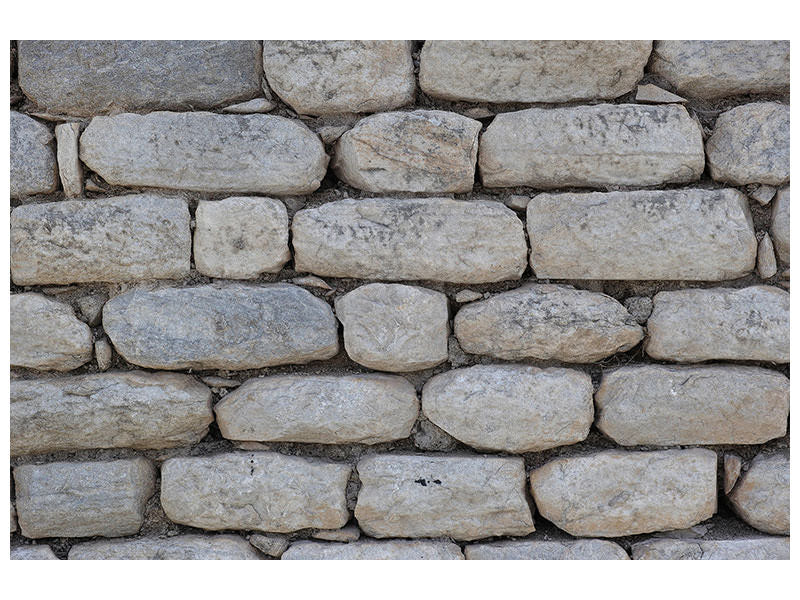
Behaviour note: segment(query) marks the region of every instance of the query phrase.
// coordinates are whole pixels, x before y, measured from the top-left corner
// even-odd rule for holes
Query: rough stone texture
[[[740,94],[781,93],[789,91],[789,41],[740,40],[730,41],[725,40],[701,41],[668,40],[655,42],[649,70],[663,77],[676,86],[679,93],[710,100]]]
[[[210,390],[189,375],[130,371],[35,380],[12,380],[10,386],[11,412],[11,455],[30,454],[98,448],[161,448],[192,445],[204,437],[213,418]]]
[[[100,326],[102,319],[102,310],[104,305],[107,300],[107,296],[102,293],[89,293],[78,298],[76,302],[78,309],[83,320],[92,327]]]
[[[534,530],[532,514],[524,493],[525,472],[522,458],[474,456],[428,456],[395,454],[370,456],[359,461],[357,469],[362,485],[354,513],[361,529],[371,537],[449,537],[460,540],[469,540],[499,535],[526,535]]]
[[[455,302],[461,304],[471,302],[482,298],[484,296],[480,293],[469,289],[464,289],[457,292],[454,298]]]
[[[737,185],[760,183],[777,186],[789,182],[790,127],[789,106],[773,102],[763,102],[737,106],[721,114],[717,119],[713,133],[706,143],[709,171],[712,179]]]
[[[754,199],[763,206],[768,204],[776,194],[777,190],[774,186],[758,185],[753,191],[749,192],[749,196]]]
[[[634,318],[637,323],[644,325],[652,312],[653,304],[651,298],[644,296],[634,296],[625,299],[622,304]]]
[[[774,246],[780,261],[788,265],[790,262],[790,188],[788,187],[778,191],[773,203],[771,217],[771,230]]]
[[[646,452],[604,451],[589,455],[555,459],[530,473],[531,488],[538,511],[557,526],[575,536],[614,537],[689,527],[711,517],[717,510],[716,472],[717,458],[714,451],[702,449]]]
[[[598,414],[596,424],[600,431],[622,446],[645,445],[672,446],[706,444],[760,444],[786,434],[789,409],[789,379],[778,372],[757,367],[735,366],[685,366],[637,365],[604,372],[601,384],[595,395]]]
[[[279,559],[289,546],[288,538],[284,535],[276,534],[252,534],[249,538],[249,543],[266,555]]]
[[[429,421],[422,415],[414,432],[412,438],[415,447],[426,452],[445,452],[453,450],[457,446],[457,441],[441,429]]]
[[[306,528],[338,528],[345,525],[350,515],[346,507],[345,489],[352,469],[349,465],[266,452],[246,453],[238,452],[211,456],[174,458],[166,460],[162,465],[161,504],[168,518],[174,522],[209,530],[239,529],[284,533]]]
[[[427,419],[457,439],[478,449],[513,453],[534,452],[558,446],[576,443],[586,438],[593,420],[592,385],[591,378],[583,372],[557,368],[542,369],[520,365],[479,365],[467,368],[453,370],[434,376],[425,384],[422,394],[422,409]]]
[[[64,192],[67,197],[79,197],[83,191],[83,170],[79,158],[78,141],[81,127],[79,123],[73,122],[56,125],[55,132],[57,143],[57,159],[60,178]]]
[[[303,289],[289,284],[246,285],[240,284],[202,286],[190,288],[165,288],[153,291],[134,290],[111,299],[105,305],[103,313],[104,328],[118,353],[131,363],[148,368],[175,369],[252,369],[283,364],[300,364],[332,357],[338,353],[338,333],[335,319],[329,305]]]
[[[447,298],[443,293],[419,287],[399,284],[372,283],[360,287],[336,299],[335,304],[336,314],[344,329],[344,345],[349,357],[357,363],[373,369],[395,372],[415,371],[432,367],[447,360],[449,327]]]
[[[359,113],[389,110],[413,102],[416,85],[410,45],[404,41],[263,41],[263,67],[271,89],[285,102],[300,114],[317,115],[352,112]]]
[[[340,179],[357,188],[373,192],[396,192],[457,193],[470,192],[473,186],[478,149],[478,135],[481,129],[480,122],[455,113],[436,110],[419,110],[411,112],[395,112],[379,114],[364,118],[339,138],[332,163],[333,170]]]
[[[205,192],[236,193],[256,193],[285,195],[310,193],[316,190],[325,174],[328,160],[321,140],[301,122],[273,115],[222,115],[202,112],[188,113],[155,112],[144,115],[126,113],[111,117],[94,117],[81,137],[80,157],[85,164],[112,185],[148,186]]]
[[[144,279],[167,279],[184,277],[189,274],[191,249],[190,214],[185,200],[150,194],[138,194],[103,199],[75,200],[17,206],[11,214],[11,271],[13,280],[17,285],[61,284],[99,281],[116,282]]]
[[[342,376],[318,375],[288,375],[251,379],[229,394],[215,406],[218,426],[223,437],[236,440],[335,444],[346,443],[362,443],[371,444],[407,438],[418,416],[418,401],[414,386],[402,377],[368,373]]]
[[[49,193],[56,190],[58,183],[56,156],[52,147],[53,134],[47,126],[22,113],[10,111],[10,193],[12,198],[24,196]]]
[[[26,96],[44,110],[82,116],[92,116],[100,113],[142,110],[171,109],[181,110],[211,108],[260,95],[260,44],[255,41],[140,41],[19,41],[18,46],[19,83]]]
[[[264,98],[255,98],[255,99],[240,103],[233,104],[222,109],[224,113],[242,114],[265,113],[269,112],[276,107],[276,103]]]
[[[746,522],[757,529],[772,534],[788,535],[790,524],[790,464],[788,450],[769,455],[761,454],[753,459],[748,469],[744,472],[728,497],[736,513]]]
[[[10,560],[58,560],[58,558],[48,545],[28,545],[24,546],[18,546],[10,549]]]
[[[774,247],[771,239],[768,233],[765,234],[758,246],[758,252],[757,265],[759,276],[763,279],[767,279],[773,276],[777,273],[777,264],[775,256]]]
[[[466,560],[629,560],[629,556],[622,547],[615,543],[606,540],[584,539],[582,540],[546,541],[532,540],[521,540],[503,541],[468,545],[465,549]]]
[[[107,340],[102,339],[95,342],[94,347],[95,355],[98,368],[101,371],[106,371],[111,366],[112,354],[112,349]]]
[[[360,531],[357,526],[353,525],[334,530],[319,530],[313,533],[312,532],[312,537],[320,540],[342,542],[352,542],[357,541],[360,537]]]
[[[277,273],[291,257],[288,244],[288,215],[283,202],[269,198],[233,197],[217,201],[199,201],[195,215],[196,223],[193,242],[194,258],[197,270],[206,276],[231,279],[252,279],[263,273]]]
[[[14,507],[13,503],[10,503],[10,533],[14,533],[18,529],[16,515],[16,511]]]
[[[298,211],[293,220],[292,231],[296,270],[310,272],[323,276],[402,280],[432,280],[459,283],[486,283],[520,278],[527,263],[527,248],[522,223],[512,210],[497,202],[485,201],[468,202],[438,198],[408,199],[377,198],[356,200],[349,199],[327,203],[317,208]]]
[[[330,543],[307,541],[297,541],[282,555],[282,560],[463,560],[464,557],[458,545],[448,541],[418,540],[365,540],[351,543]]]
[[[724,360],[757,360],[785,363],[789,361],[789,293],[772,286],[754,286],[740,289],[722,288],[677,290],[657,293],[654,297],[654,309],[648,321],[648,338],[645,343],[645,350],[652,358],[682,362],[696,362],[715,359]]]
[[[49,298],[41,294],[31,292],[10,295],[10,364],[14,366],[45,370],[69,371],[82,365],[92,359],[92,333],[88,326],[77,318],[71,306]]]
[[[14,468],[16,503],[21,534],[29,538],[56,537],[83,537],[96,536],[111,537],[131,535],[138,532],[143,522],[145,504],[155,490],[155,469],[148,460],[138,457],[104,462],[56,462],[40,465],[22,465]]]
[[[668,539],[652,539],[632,544],[631,548],[633,560],[789,560],[789,538],[771,537],[725,540],[690,540]]]
[[[738,455],[731,453],[725,453],[723,460],[723,490],[726,495],[732,490],[739,478],[741,472],[743,461]]]
[[[565,102],[574,100],[607,99],[615,98],[629,92],[641,77],[653,46],[650,41],[495,41],[426,41],[420,57],[420,87],[427,95],[453,100],[503,102]]]
[[[643,337],[642,329],[624,307],[611,297],[591,291],[573,289],[567,286],[544,284],[528,284],[519,288],[461,308],[454,318],[454,331],[460,345],[466,353],[484,354],[507,360],[534,358],[545,360],[554,359],[567,362],[586,363],[602,359],[620,351],[625,351],[636,345]]]
[[[635,100],[638,102],[653,104],[672,103],[687,103],[686,99],[652,84],[646,84],[644,85],[638,85]]]
[[[262,558],[258,551],[243,538],[236,535],[204,535],[191,534],[164,538],[146,538],[89,542],[73,545],[68,554],[68,560],[258,560]]]
[[[519,186],[529,186],[542,189],[566,187],[595,187],[609,185],[650,186],[671,183],[685,183],[699,179],[704,169],[705,159],[700,126],[681,105],[644,106],[631,104],[603,105],[548,109],[534,108],[497,115],[481,138],[479,168],[484,186],[492,188]]]

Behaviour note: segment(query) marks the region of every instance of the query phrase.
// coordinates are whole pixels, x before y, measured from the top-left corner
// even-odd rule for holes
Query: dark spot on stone
[[[427,483],[425,479],[423,478],[421,478],[414,481],[424,487],[428,486],[427,485]]]

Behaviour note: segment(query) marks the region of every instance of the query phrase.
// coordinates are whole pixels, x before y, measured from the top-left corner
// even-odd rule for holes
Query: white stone
[[[731,453],[725,453],[723,460],[723,490],[726,495],[729,494],[737,482],[741,473],[743,461],[738,455]]]
[[[79,158],[78,141],[81,127],[79,123],[73,122],[56,125],[55,132],[57,143],[57,159],[60,178],[65,195],[71,198],[80,196],[83,191],[83,169]]]
[[[763,238],[759,243],[757,265],[759,276],[763,279],[769,279],[777,273],[777,264],[773,244],[768,233],[765,233]]]
[[[274,109],[276,105],[275,102],[268,100],[265,98],[255,98],[245,102],[233,104],[222,109],[224,113],[242,114],[265,113],[269,112]]]

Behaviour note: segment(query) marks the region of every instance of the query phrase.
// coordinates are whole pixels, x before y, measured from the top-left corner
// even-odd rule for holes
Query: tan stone
[[[306,541],[295,542],[282,556],[282,560],[463,560],[464,557],[459,546],[449,541],[417,540],[363,540],[349,543],[329,543]]]
[[[279,559],[289,546],[288,536],[279,534],[253,534],[249,536],[249,543],[266,555]]]
[[[790,526],[790,464],[788,450],[770,454],[760,454],[753,459],[748,468],[741,476],[738,482],[728,496],[735,512],[746,522],[755,528],[770,534],[788,535]]]
[[[758,246],[758,252],[757,265],[759,276],[763,279],[767,279],[773,276],[777,273],[777,266],[773,244],[768,233],[765,234]]]
[[[650,539],[632,544],[631,548],[633,560],[789,560],[789,538],[769,537],[723,540],[690,540],[668,539]]]
[[[24,114],[11,110],[10,115],[10,152],[9,156],[10,178],[10,193],[12,198],[55,192],[58,184],[57,161],[52,146],[53,134],[47,126]]]
[[[97,541],[73,545],[68,554],[68,560],[261,560],[260,553],[239,535],[205,535],[189,534],[165,538],[147,538]]]
[[[723,490],[726,495],[729,494],[737,482],[741,473],[742,465],[742,460],[738,455],[731,453],[725,453],[723,461]]]
[[[79,158],[78,141],[81,127],[80,123],[73,122],[56,125],[55,132],[57,143],[57,159],[60,178],[65,195],[71,198],[80,196],[83,191],[83,170]]]
[[[606,540],[590,539],[575,540],[548,541],[540,540],[509,540],[468,545],[465,549],[466,560],[629,560],[629,556],[622,547],[615,543]]]
[[[256,98],[248,101],[227,106],[221,110],[225,113],[242,114],[265,113],[269,112],[276,107],[276,103],[265,98]]]
[[[674,103],[679,103],[684,104],[688,101],[683,97],[679,96],[652,84],[647,84],[643,85],[638,85],[635,100],[638,102],[653,104]]]
[[[771,232],[774,245],[777,255],[781,262],[787,265],[790,263],[790,187],[779,190],[773,203],[771,217]]]
[[[106,339],[102,339],[95,342],[94,347],[96,360],[99,372],[106,371],[111,366],[112,356],[112,350],[111,346]]]
[[[757,201],[762,206],[769,204],[777,192],[776,188],[772,186],[763,185],[759,185],[751,192],[749,192],[749,196]]]
[[[359,539],[361,533],[357,526],[351,525],[340,529],[330,530],[319,530],[312,533],[311,537],[320,540],[342,542],[354,542]]]

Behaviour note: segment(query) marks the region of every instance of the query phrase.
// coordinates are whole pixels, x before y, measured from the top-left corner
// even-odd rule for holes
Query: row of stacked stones
[[[789,42],[611,41],[539,42],[37,42],[12,45],[11,182],[11,352],[12,558],[561,559],[789,558],[789,413]]]

